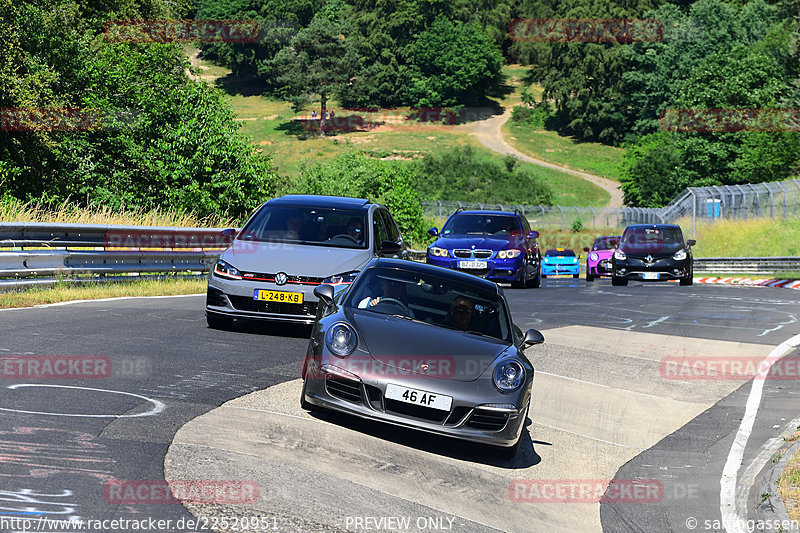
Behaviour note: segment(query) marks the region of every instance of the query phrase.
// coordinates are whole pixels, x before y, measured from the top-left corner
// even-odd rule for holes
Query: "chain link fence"
[[[762,217],[775,217],[800,216],[800,180],[793,179],[780,182],[725,186],[695,187],[684,189],[672,202],[661,208],[640,208],[636,207],[616,208],[506,204],[448,201],[422,201],[422,207],[424,216],[446,218],[458,209],[473,210],[492,210],[511,211],[518,210],[526,216],[533,227],[544,228],[570,229],[579,222],[582,227],[623,228],[629,224],[640,223],[672,223],[683,217],[691,217],[694,225],[698,219],[709,221],[720,219],[742,219]]]

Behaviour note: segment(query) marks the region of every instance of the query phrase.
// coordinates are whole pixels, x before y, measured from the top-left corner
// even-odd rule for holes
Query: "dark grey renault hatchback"
[[[612,285],[627,285],[629,280],[646,281],[659,281],[680,280],[680,285],[693,285],[693,256],[691,247],[696,243],[694,239],[685,240],[680,226],[665,224],[636,224],[627,226],[621,238],[620,244],[612,256]]]
[[[301,404],[305,409],[323,408],[347,413],[361,417],[494,446],[499,455],[514,456],[519,447],[530,403],[534,369],[524,352],[525,347],[543,342],[541,332],[529,329],[525,335],[513,323],[503,291],[495,283],[463,273],[425,264],[388,259],[372,260],[347,290],[335,291],[331,285],[320,285],[315,291],[321,302],[302,369],[303,385]]]

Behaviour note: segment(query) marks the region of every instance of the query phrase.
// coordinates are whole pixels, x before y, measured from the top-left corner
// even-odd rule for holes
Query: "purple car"
[[[611,258],[615,249],[619,246],[621,236],[601,236],[596,238],[591,248],[585,246],[584,251],[589,252],[587,256],[586,275],[586,281],[590,282],[599,277],[604,276],[611,277]]]

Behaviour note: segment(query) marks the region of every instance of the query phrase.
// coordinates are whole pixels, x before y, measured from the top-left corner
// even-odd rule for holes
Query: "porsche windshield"
[[[264,206],[243,229],[237,239],[248,241],[273,242],[286,242],[302,244],[364,249],[368,245],[366,218],[366,213],[362,211],[345,211],[338,209],[324,209],[312,207],[284,206]]]
[[[469,283],[429,274],[397,269],[373,268],[363,274],[349,292],[345,306],[424,322],[432,325],[510,341],[511,331],[503,299],[500,295]]]

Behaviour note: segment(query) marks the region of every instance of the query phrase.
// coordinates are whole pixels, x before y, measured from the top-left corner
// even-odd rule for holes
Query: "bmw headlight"
[[[231,279],[235,279],[239,280],[243,278],[242,277],[240,271],[225,261],[220,259],[215,266],[214,270],[214,274],[220,277]]]
[[[516,249],[511,249],[507,250],[502,250],[498,252],[497,257],[500,259],[510,259],[518,257],[521,255],[521,251]]]
[[[433,246],[428,249],[431,256],[438,257],[447,257],[448,255],[448,250],[446,249],[435,247],[434,248]]]
[[[593,253],[590,254],[589,259],[593,261],[597,261],[599,257],[598,254],[593,252]]]
[[[512,392],[518,390],[525,381],[525,371],[521,364],[515,360],[504,361],[498,364],[494,371],[494,382],[497,388],[503,392]]]
[[[614,253],[613,257],[618,260],[626,260],[626,254],[620,250],[616,250]]]
[[[348,324],[343,322],[339,322],[328,328],[325,338],[326,345],[332,353],[340,357],[345,357],[353,352],[357,345],[357,336],[353,328]]]
[[[353,282],[360,272],[356,271],[352,271],[347,273],[337,274],[326,278],[321,282],[324,284],[336,285],[345,284],[349,284]]]
[[[677,261],[681,261],[685,259],[686,259],[687,255],[686,251],[684,249],[680,249],[673,255],[673,259]]]

